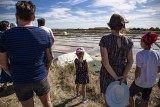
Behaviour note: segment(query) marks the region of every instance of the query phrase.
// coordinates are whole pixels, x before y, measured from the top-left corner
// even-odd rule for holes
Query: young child
[[[88,70],[88,65],[87,61],[83,59],[85,51],[84,48],[78,48],[76,51],[77,58],[75,60],[76,74],[75,85],[76,83],[76,89],[77,97],[81,96],[80,95],[79,89],[80,83],[82,86],[82,98],[83,96],[82,103],[84,103],[88,101],[88,99],[86,97],[86,84],[89,83],[89,77],[88,73],[89,69]]]
[[[143,50],[137,53],[136,58],[136,66],[135,75],[135,79],[132,84],[130,88],[130,107],[135,107],[134,101],[133,97],[138,93],[141,92],[142,94],[142,98],[141,107],[148,107],[148,103],[152,89],[153,86],[155,81],[156,81],[156,77],[158,72],[158,67],[160,67],[160,57],[157,52],[151,49],[151,45],[157,40],[158,36],[156,33],[151,32],[147,32],[141,39],[141,46],[143,49]]]

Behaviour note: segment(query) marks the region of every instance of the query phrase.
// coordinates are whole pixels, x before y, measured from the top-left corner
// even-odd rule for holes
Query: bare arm
[[[11,76],[10,70],[8,66],[9,65],[8,61],[8,57],[6,52],[2,53],[0,53],[0,64],[6,73],[10,76]]]
[[[51,48],[47,48],[46,50],[46,54],[47,64],[47,69],[48,71],[50,67],[53,59]]]
[[[102,63],[103,65],[111,76],[116,80],[123,78],[122,77],[118,77],[115,72],[112,68],[109,63],[108,54],[108,52],[106,48],[102,47],[100,47],[101,56],[102,60]]]
[[[127,64],[125,68],[125,70],[123,76],[126,77],[127,77],[128,73],[130,70],[132,66],[133,62],[133,52],[131,48],[128,54],[127,60]]]
[[[89,72],[89,66],[87,62],[86,61],[87,72]]]
[[[158,66],[158,73],[160,73],[160,66]]]
[[[54,35],[52,31],[53,30],[50,30],[51,38],[53,45],[55,41],[55,39]]]
[[[135,75],[135,79],[139,76],[141,72],[140,68],[136,66]]]

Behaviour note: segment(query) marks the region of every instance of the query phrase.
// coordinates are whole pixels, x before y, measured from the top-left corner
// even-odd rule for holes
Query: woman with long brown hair
[[[131,68],[133,63],[133,53],[132,51],[133,43],[130,38],[129,38],[120,32],[123,30],[124,32],[125,28],[125,23],[129,22],[128,21],[118,14],[113,14],[111,17],[109,22],[108,25],[110,27],[111,31],[111,33],[107,35],[102,37],[99,44],[102,61],[102,66],[100,72],[100,85],[101,93],[105,94],[105,92],[109,84],[114,81],[122,79],[121,80],[121,82],[126,82],[127,75]],[[108,107],[108,105],[106,101],[105,102],[105,107]]]

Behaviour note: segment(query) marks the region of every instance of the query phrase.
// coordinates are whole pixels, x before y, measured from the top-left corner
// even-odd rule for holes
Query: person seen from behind
[[[84,48],[80,47],[82,48],[77,48],[76,53],[77,57],[74,62],[75,62],[76,72],[76,77],[75,81],[76,87],[76,96],[79,97],[80,95],[80,93],[79,88],[81,84],[82,86],[82,98],[83,96],[82,100],[82,103],[86,103],[88,100],[86,97],[86,84],[90,83],[89,82],[89,74],[88,76],[89,69],[88,64],[86,60],[84,58],[85,51]]]
[[[111,33],[107,35],[102,37],[99,44],[100,48],[101,57],[102,61],[102,65],[100,71],[100,89],[103,94],[105,102],[104,106],[107,107],[109,106],[106,101],[105,96],[106,90],[110,83],[111,83],[114,81],[120,80],[122,82],[126,83],[127,76],[132,66],[133,62],[133,53],[132,51],[133,43],[130,38],[121,33],[122,29],[124,32],[125,28],[125,23],[128,23],[128,21],[120,15],[118,14],[113,14],[111,17],[109,22],[108,25],[110,27],[111,31]]]
[[[50,86],[47,78],[48,76],[48,69],[49,69],[53,58],[52,55],[51,48],[52,44],[50,40],[49,35],[43,30],[38,27],[36,27],[32,25],[32,21],[34,21],[35,17],[35,12],[36,6],[30,1],[18,1],[15,6],[16,6],[16,23],[19,26],[8,30],[3,33],[0,39],[0,64],[4,70],[7,74],[12,76],[13,84],[16,95],[22,106],[23,107],[34,107],[34,102],[33,97],[35,92],[37,96],[38,96],[44,107],[53,107],[51,102],[50,95]],[[10,68],[9,66],[8,57],[10,62]]]
[[[0,92],[1,91],[5,90],[6,92],[7,88],[7,84],[8,82],[11,83],[12,81],[11,77],[5,72],[3,68],[1,70],[0,79],[0,83],[3,83],[2,87],[0,88]],[[10,29],[10,23],[7,21],[1,21],[0,24],[0,31],[1,35],[0,33],[1,36],[3,32],[9,29]]]
[[[38,27],[46,31],[51,39],[52,43],[53,44],[55,40],[54,35],[51,29],[45,26],[45,19],[43,18],[39,18],[38,20],[37,18],[38,26]]]
[[[148,103],[150,98],[150,95],[152,91],[152,87],[153,87],[156,80],[157,75],[158,71],[158,68],[160,68],[160,55],[154,50],[151,47],[154,42],[156,42],[157,38],[158,38],[158,34],[157,34],[153,32],[148,32],[142,36],[140,44],[143,50],[139,51],[136,55],[136,66],[135,75],[135,79],[130,87],[130,97],[129,104],[130,102],[130,107],[135,107],[135,102],[133,97],[138,93],[141,92],[142,94],[142,98],[141,107],[148,107]]]

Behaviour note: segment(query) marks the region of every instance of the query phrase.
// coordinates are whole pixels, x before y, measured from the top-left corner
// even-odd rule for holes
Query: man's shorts
[[[48,93],[50,89],[50,86],[48,82],[47,78],[42,79],[44,80],[36,81],[31,83],[21,84],[17,84],[13,83],[13,84],[15,91],[17,98],[18,96],[19,101],[25,101],[33,97],[33,92],[35,92],[37,96],[42,96]]]
[[[139,93],[140,91],[142,94],[142,99],[148,101],[150,97],[151,91],[152,93],[152,87],[150,88],[144,88],[140,87],[135,84],[135,81],[134,81],[131,86],[129,90],[130,90],[130,97],[132,97]]]

